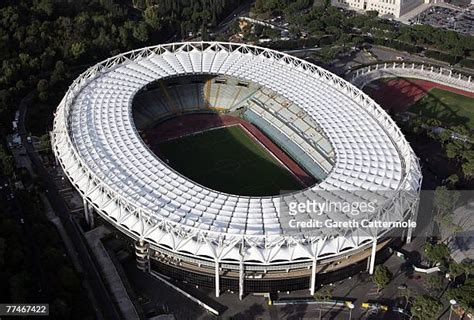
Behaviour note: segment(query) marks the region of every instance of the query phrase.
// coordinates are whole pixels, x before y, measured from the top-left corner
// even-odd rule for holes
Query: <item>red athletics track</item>
[[[198,132],[220,127],[225,127],[238,124],[243,126],[253,137],[256,140],[266,148],[282,163],[286,166],[289,170],[305,187],[309,187],[317,182],[315,178],[310,175],[305,171],[290,157],[266,136],[256,127],[250,123],[243,120],[237,117],[223,115],[209,114],[192,114],[170,119],[145,132],[146,140],[153,152],[158,153],[158,145],[163,142],[192,134]]]
[[[385,109],[397,112],[402,112],[407,111],[408,108],[426,95],[433,88],[437,88],[459,94],[474,98],[474,93],[469,92],[444,85],[424,80],[416,79],[390,79],[392,80],[374,82],[368,85],[367,87],[372,98]]]

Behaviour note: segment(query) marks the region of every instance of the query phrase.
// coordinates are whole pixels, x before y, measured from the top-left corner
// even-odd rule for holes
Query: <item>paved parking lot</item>
[[[459,10],[443,7],[434,6],[425,10],[418,15],[409,20],[410,23],[415,24],[427,24],[437,28],[440,28],[448,30],[453,30],[460,33],[474,35],[474,9],[470,8]]]

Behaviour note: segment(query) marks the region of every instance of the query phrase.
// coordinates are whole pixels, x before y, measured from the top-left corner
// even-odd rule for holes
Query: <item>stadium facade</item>
[[[138,266],[145,271],[153,270],[188,283],[215,288],[217,297],[222,290],[238,291],[241,298],[247,292],[289,291],[308,287],[313,295],[319,276],[363,263],[373,273],[377,253],[394,238],[394,228],[335,228],[290,229],[291,220],[326,219],[341,220],[355,218],[346,211],[310,212],[297,216],[287,213],[292,203],[373,201],[375,210],[365,211],[357,219],[392,221],[416,220],[422,176],[417,158],[396,124],[374,101],[346,81],[315,65],[283,53],[249,45],[213,42],[165,44],[133,51],[110,58],[90,68],[74,81],[57,109],[51,134],[54,153],[65,173],[84,199],[86,221],[92,222],[94,212],[134,242]],[[319,181],[308,188],[275,196],[253,197],[222,193],[198,184],[172,169],[165,161],[153,154],[140,135],[140,131],[160,121],[186,113],[233,113],[256,125]],[[412,227],[401,234],[410,242]],[[192,161],[192,155],[182,155]]]

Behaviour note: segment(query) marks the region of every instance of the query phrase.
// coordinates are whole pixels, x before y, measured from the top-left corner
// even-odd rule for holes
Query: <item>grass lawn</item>
[[[300,190],[302,186],[288,170],[280,165],[272,155],[252,138],[239,126],[226,127],[161,143],[158,148],[162,158],[168,159],[170,166],[187,177],[200,184],[218,191],[234,194],[253,196],[277,195],[282,190]]]
[[[464,125],[470,129],[474,128],[474,99],[466,96],[435,88],[433,88],[428,94],[408,109],[411,112],[417,113],[425,117],[439,119],[443,124],[454,125]]]

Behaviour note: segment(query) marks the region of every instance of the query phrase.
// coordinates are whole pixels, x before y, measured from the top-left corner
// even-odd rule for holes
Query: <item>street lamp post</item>
[[[352,316],[352,311],[355,307],[356,306],[352,303],[348,303],[347,305],[350,311],[349,312],[349,320],[351,320]]]
[[[452,299],[448,302],[450,302],[450,307],[449,320],[451,320],[452,316],[453,308],[457,303],[457,301],[453,299]]]

